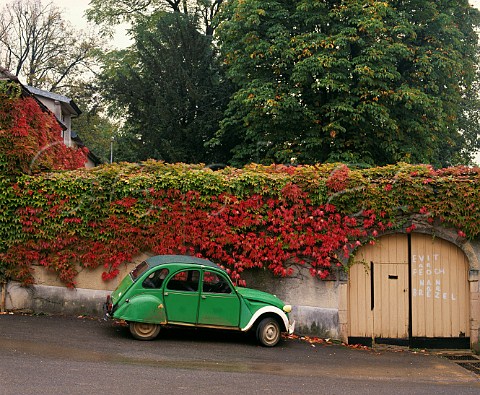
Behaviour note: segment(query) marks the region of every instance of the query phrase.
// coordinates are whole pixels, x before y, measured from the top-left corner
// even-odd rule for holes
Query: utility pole
[[[111,137],[110,150],[110,164],[114,163],[113,162],[113,148],[114,136]]]

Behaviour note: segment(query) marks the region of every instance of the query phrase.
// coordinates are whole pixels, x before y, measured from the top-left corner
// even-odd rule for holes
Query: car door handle
[[[169,294],[170,293],[166,292],[165,291],[164,296],[168,296]]]
[[[206,296],[202,295],[201,297],[202,299],[206,299]]]

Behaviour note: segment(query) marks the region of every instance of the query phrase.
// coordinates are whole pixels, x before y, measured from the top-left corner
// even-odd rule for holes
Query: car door
[[[238,296],[227,277],[222,273],[204,268],[203,273],[201,294],[199,304],[198,325],[212,326],[235,327],[239,327],[240,311],[240,301]]]
[[[135,315],[139,316],[139,321],[155,323],[165,323],[165,313],[162,302],[162,292],[161,290],[163,282],[168,275],[169,271],[165,268],[162,268],[153,272],[142,281],[141,288],[137,285],[139,295],[131,298],[130,305],[135,311]]]
[[[190,269],[188,270],[182,270],[174,274],[167,282],[164,289],[164,301],[167,318],[168,323],[179,324],[195,325],[197,321],[199,296],[200,270]]]
[[[166,318],[163,303],[163,297],[162,284],[164,280],[168,275],[169,271],[165,268],[161,268],[152,272],[147,276],[134,283],[132,287],[127,291],[126,300],[120,304],[114,314],[114,318],[120,318],[129,321],[153,323],[158,324],[162,324],[166,323]]]

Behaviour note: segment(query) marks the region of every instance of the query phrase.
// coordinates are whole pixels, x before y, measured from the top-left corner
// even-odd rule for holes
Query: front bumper
[[[294,333],[295,327],[295,320],[291,320],[290,322],[289,320],[289,324],[287,329],[288,335],[292,335]]]

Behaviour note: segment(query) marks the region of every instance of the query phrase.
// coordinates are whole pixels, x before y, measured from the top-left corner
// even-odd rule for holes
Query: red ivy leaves
[[[69,230],[50,239],[42,237],[42,230],[31,225],[27,230],[39,238],[25,245],[19,244],[12,248],[5,259],[14,261],[22,267],[28,267],[33,260],[28,251],[36,251],[35,260],[51,270],[58,272],[60,278],[68,285],[73,286],[76,273],[75,264],[91,268],[102,266],[106,269],[101,277],[106,281],[118,275],[120,266],[142,251],[151,251],[157,254],[189,254],[208,258],[225,267],[234,281],[243,285],[241,275],[244,270],[256,267],[266,267],[278,276],[290,276],[293,271],[291,264],[310,265],[312,275],[323,279],[329,277],[334,268],[342,265],[342,259],[336,254],[341,253],[345,260],[366,233],[356,218],[341,214],[330,204],[315,206],[310,203],[306,193],[294,186],[284,188],[285,198],[275,198],[257,195],[240,200],[233,196],[224,194],[207,200],[197,192],[152,191],[142,202],[149,210],[142,216],[136,216],[131,213],[139,203],[138,199],[126,198],[112,202],[112,214],[106,218],[95,221],[95,229],[81,237],[82,229],[92,223],[85,218],[67,217],[62,220]],[[49,217],[48,209],[41,210],[28,207],[18,211],[22,223],[26,226],[39,221],[39,214],[47,221]],[[375,221],[374,212],[365,212],[363,216],[371,228]],[[55,210],[56,205],[51,204],[50,210]]]
[[[339,192],[343,190],[347,187],[348,183],[349,174],[350,170],[346,165],[342,164],[332,172],[326,182],[327,187],[334,192]]]
[[[0,156],[5,158],[2,171],[10,175],[17,175],[21,173],[32,173],[45,170],[63,169],[67,170],[80,168],[84,166],[88,150],[86,148],[78,149],[68,148],[63,142],[61,135],[61,128],[52,113],[43,111],[35,100],[31,97],[6,100],[0,96]]]
[[[361,171],[346,171],[344,167],[329,167],[329,177],[317,167],[290,168],[285,174],[278,167],[255,169],[235,169],[216,180],[198,168],[198,180],[193,167],[149,162],[145,167],[122,164],[118,171],[127,176],[137,177],[138,188],[133,190],[117,177],[115,165],[87,173],[64,173],[65,181],[60,188],[55,179],[27,177],[11,188],[18,208],[12,221],[20,226],[7,241],[10,249],[0,259],[16,267],[18,276],[28,282],[32,262],[37,262],[54,271],[68,284],[73,287],[77,265],[90,268],[103,267],[105,280],[116,277],[120,265],[146,250],[158,254],[189,254],[208,258],[224,266],[237,284],[242,284],[242,273],[251,268],[265,268],[280,276],[292,275],[292,265],[304,265],[318,278],[328,278],[335,269],[345,263],[353,250],[386,230],[411,224],[419,218],[431,222],[440,218],[446,226],[459,228],[458,237],[473,237],[479,234],[478,170],[454,169],[435,171],[429,167],[404,165]],[[208,176],[209,183],[203,190],[201,180]],[[104,177],[106,186],[117,182],[109,191],[101,184]],[[88,183],[88,189],[71,187],[85,184],[85,179]],[[191,185],[183,191],[171,186]],[[243,172],[248,175],[243,184],[239,175]],[[229,184],[238,195],[227,193]],[[328,178],[329,190],[325,191],[324,183]],[[406,230],[415,231],[415,224]],[[76,196],[71,190],[80,191]]]

